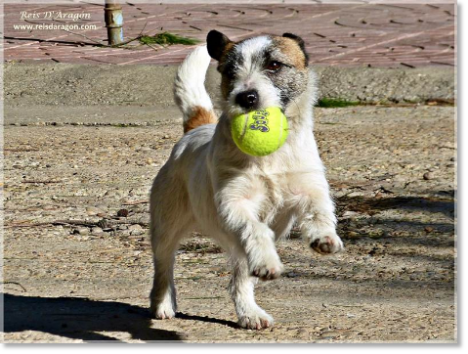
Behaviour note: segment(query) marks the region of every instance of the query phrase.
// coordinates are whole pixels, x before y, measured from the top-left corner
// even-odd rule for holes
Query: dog
[[[175,253],[181,240],[196,229],[216,240],[230,256],[233,268],[229,289],[241,328],[262,329],[273,325],[273,318],[255,303],[254,287],[258,279],[271,280],[281,276],[283,267],[275,247],[275,241],[288,235],[295,222],[299,225],[303,237],[311,248],[321,253],[334,253],[343,250],[343,244],[336,231],[336,218],[328,184],[313,133],[313,106],[317,99],[316,78],[308,66],[308,57],[303,39],[287,32],[282,36],[258,36],[235,42],[215,29],[208,33],[206,46],[197,47],[179,67],[174,84],[174,99],[183,114],[184,135],[174,147],[170,156],[155,178],[150,196],[151,236],[155,274],[150,298],[152,315],[160,320],[175,317],[176,307],[176,294],[173,275]],[[237,148],[230,134],[230,120],[240,114],[273,106],[280,107],[288,118],[289,133],[286,143],[277,151],[267,156],[257,157],[246,155]],[[211,59],[217,61],[221,77],[222,113],[218,119],[204,85],[206,73]]]

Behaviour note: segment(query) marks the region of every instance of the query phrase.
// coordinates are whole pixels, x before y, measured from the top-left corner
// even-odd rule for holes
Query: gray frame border
[[[0,49],[0,68],[1,66],[0,75],[0,342],[4,342],[4,334],[3,330],[4,326],[4,306],[3,295],[4,291],[3,264],[3,237],[4,233],[3,222],[4,205],[3,200],[3,190],[4,186],[3,169],[3,140],[3,123],[4,119],[3,100],[3,39],[4,32],[3,27],[3,8],[4,4],[0,2],[0,35],[2,38],[2,46]]]

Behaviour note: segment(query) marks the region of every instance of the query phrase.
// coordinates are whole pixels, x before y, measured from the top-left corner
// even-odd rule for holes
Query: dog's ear
[[[309,57],[307,53],[305,48],[305,44],[304,40],[300,37],[294,34],[290,33],[284,33],[283,36],[284,37],[292,39],[297,42],[297,43],[303,52],[305,56],[306,61],[306,65],[308,63]]]
[[[207,49],[210,56],[215,60],[220,61],[222,55],[227,45],[231,42],[228,37],[221,33],[215,30],[211,30],[207,36]]]
[[[285,33],[284,32],[283,37],[290,38],[294,40],[298,43],[301,48],[301,49],[305,50],[305,44],[304,40],[300,37],[294,34],[290,33]]]

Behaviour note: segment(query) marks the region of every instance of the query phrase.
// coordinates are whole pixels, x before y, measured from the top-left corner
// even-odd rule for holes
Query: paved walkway
[[[372,4],[363,1],[344,4],[311,2],[307,4],[286,3],[280,4],[252,4],[240,2],[236,4],[198,4],[194,3],[176,4],[144,4],[127,2],[123,7],[125,38],[134,38],[141,33],[152,35],[164,30],[203,40],[210,29],[216,28],[235,40],[264,33],[279,34],[290,31],[305,38],[313,65],[392,67],[455,66],[455,2],[442,0],[438,3],[418,4],[408,4],[399,2]],[[158,49],[142,46],[135,50],[96,47],[94,43],[105,43],[106,31],[103,21],[104,14],[102,1],[90,3],[76,3],[72,1],[66,5],[4,4],[4,29],[5,33],[4,56],[5,61],[48,61],[72,63],[153,64],[178,64],[192,48],[179,45]],[[54,20],[44,18],[44,13],[55,11],[55,18],[60,14],[89,14],[89,19],[81,19],[76,22],[58,18]],[[71,24],[86,25],[87,29],[57,30],[39,30],[35,26],[40,24],[57,25]],[[21,20],[23,11],[41,17]],[[19,24],[24,27],[15,29]]]

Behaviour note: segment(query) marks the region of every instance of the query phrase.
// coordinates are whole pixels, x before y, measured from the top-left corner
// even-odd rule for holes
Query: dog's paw
[[[264,256],[256,259],[252,259],[249,263],[250,263],[250,271],[252,275],[261,279],[262,280],[270,280],[278,278],[281,274],[283,270],[283,266],[276,252],[273,254]]]
[[[273,318],[268,314],[260,308],[258,308],[247,312],[239,317],[239,324],[242,328],[259,330],[267,328],[272,326],[274,322]]]
[[[319,253],[326,254],[335,253],[344,250],[344,246],[342,241],[337,234],[333,232],[311,240],[310,247],[314,250]]]
[[[159,319],[170,319],[175,317],[175,312],[171,304],[163,303],[160,304],[156,306],[152,306],[150,311],[154,318]]]

